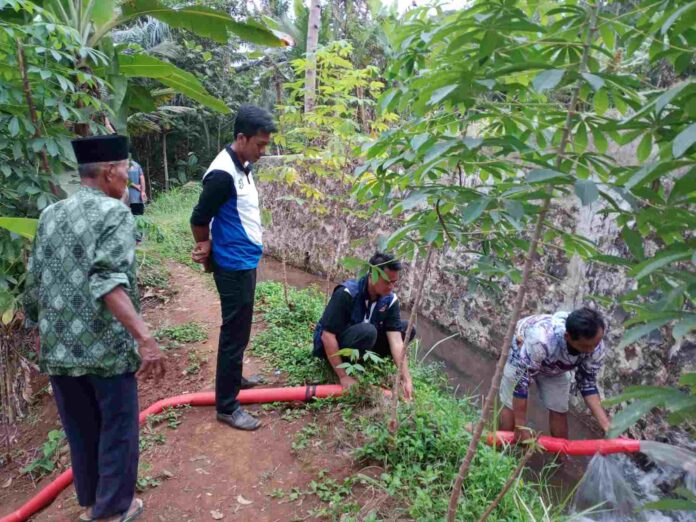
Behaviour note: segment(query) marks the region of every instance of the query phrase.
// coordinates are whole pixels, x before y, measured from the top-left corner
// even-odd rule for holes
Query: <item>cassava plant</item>
[[[687,171],[693,168],[694,141],[692,83],[667,91],[652,88],[632,68],[640,58],[647,76],[652,62],[667,59],[682,73],[693,31],[688,24],[692,3],[648,1],[637,6],[607,5],[603,2],[476,2],[462,11],[448,12],[417,9],[408,12],[393,35],[392,47],[400,50],[393,58],[387,76],[393,85],[379,100],[380,109],[402,114],[405,123],[381,135],[367,150],[367,160],[357,171],[355,195],[375,212],[391,215],[400,225],[385,244],[407,255],[426,246],[456,248],[466,261],[469,286],[499,292],[516,287],[504,337],[498,351],[499,362],[453,490],[448,518],[455,520],[460,492],[485,424],[489,420],[512,336],[530,281],[539,277],[536,258],[551,249],[569,258],[576,254],[588,262],[612,262],[628,265],[627,276],[637,278],[640,290],[629,295],[642,306],[631,308],[631,320],[646,324],[628,340],[632,342],[656,328],[648,319],[656,311],[648,288],[659,283],[667,311],[658,316],[661,325],[669,323],[679,338],[692,328],[693,266],[677,265],[694,251],[687,225],[693,229],[693,213],[684,212],[693,198]],[[634,232],[632,242],[654,243],[653,252],[639,260],[604,254],[597,244],[557,222],[566,213],[573,193],[584,207],[591,204]],[[618,164],[608,145],[623,145],[637,139],[649,143],[640,147],[653,160],[648,167],[639,160],[634,167]],[[655,109],[666,110],[670,118],[656,118]],[[652,219],[675,215],[675,219],[653,223]],[[662,144],[656,156],[651,147],[655,142]],[[645,186],[660,179],[655,191]],[[652,48],[643,61],[646,46]]]

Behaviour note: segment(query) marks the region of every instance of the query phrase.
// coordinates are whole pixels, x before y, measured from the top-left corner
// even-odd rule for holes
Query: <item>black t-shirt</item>
[[[347,327],[352,326],[351,316],[354,299],[345,287],[340,286],[334,292],[325,310],[321,320],[324,330],[339,336]],[[392,305],[381,310],[375,309],[373,312],[373,324],[381,331],[400,331],[401,327],[401,323],[399,302],[395,301]],[[368,312],[373,303],[368,303],[366,307]]]

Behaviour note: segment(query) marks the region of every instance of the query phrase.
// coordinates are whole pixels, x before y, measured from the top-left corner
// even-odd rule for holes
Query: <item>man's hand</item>
[[[358,381],[352,377],[351,377],[347,375],[339,378],[340,382],[340,384],[344,390],[347,390],[354,385],[357,384]]]
[[[143,203],[147,203],[148,198],[147,197],[146,193],[143,191],[141,191],[141,198]]]
[[[516,426],[514,432],[514,439],[516,443],[520,444],[534,439],[535,437],[535,432],[531,428],[524,426]]]
[[[412,380],[410,374],[406,372],[402,376],[402,383],[401,381],[404,398],[408,401],[412,400],[413,395],[413,387]]]
[[[146,340],[139,343],[139,349],[142,360],[142,364],[136,375],[138,378],[142,378],[146,380],[153,377],[156,384],[162,378],[166,372],[165,358],[164,354],[159,348],[155,339],[151,337]]]
[[[611,420],[610,418],[602,406],[600,398],[598,394],[592,394],[584,397],[585,402],[605,434],[610,430],[611,424]]]
[[[205,241],[197,242],[195,247],[192,252],[192,260],[197,263],[205,264],[210,256],[211,248],[211,243],[210,239]]]

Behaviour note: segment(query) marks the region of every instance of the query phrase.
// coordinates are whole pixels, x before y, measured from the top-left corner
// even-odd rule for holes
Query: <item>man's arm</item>
[[[321,336],[322,343],[328,360],[339,379],[340,383],[343,388],[348,388],[358,382],[353,378],[348,375],[344,369],[339,367],[342,363],[342,359],[338,352],[340,348],[338,342],[336,335],[328,331],[324,330]]]
[[[211,250],[210,231],[209,227],[211,221],[222,205],[226,203],[233,194],[233,185],[231,175],[225,172],[216,170],[207,174],[203,183],[203,190],[200,196],[199,201],[193,211],[190,222],[193,237],[196,244],[192,252],[192,260],[209,268],[209,259]]]
[[[140,175],[139,180],[140,183],[139,188],[141,194],[142,202],[146,204],[147,200],[146,187],[144,174],[141,167],[140,171]]]
[[[112,314],[136,340],[142,360],[142,365],[137,375],[145,378],[154,377],[156,382],[166,373],[164,356],[143,320],[137,312],[123,286],[118,286],[102,297],[106,306]]]
[[[524,397],[513,396],[512,405],[513,403],[514,423],[514,429],[515,441],[522,442],[533,437],[533,431],[527,427],[527,415],[528,399]]]
[[[576,379],[577,387],[591,412],[605,433],[609,430],[611,422],[606,412],[602,406],[597,385],[597,377],[602,366],[605,353],[603,343],[600,344],[590,356],[584,358],[576,370]]]
[[[412,399],[413,387],[407,361],[403,358],[403,354],[405,347],[401,332],[399,331],[387,331],[386,333],[392,357],[397,366],[401,362],[401,366],[396,370],[401,372],[404,395],[405,399]]]
[[[165,372],[164,357],[126,291],[135,281],[130,280],[135,254],[134,218],[126,208],[112,208],[105,216],[101,233],[96,242],[93,261],[89,273],[89,285],[92,298],[96,301],[103,300],[104,304],[111,313],[135,339],[141,352],[142,364],[138,375],[154,376],[157,381]]]
[[[611,420],[605,410],[602,406],[599,394],[591,394],[583,397],[586,404],[606,435],[609,430],[611,424]]]

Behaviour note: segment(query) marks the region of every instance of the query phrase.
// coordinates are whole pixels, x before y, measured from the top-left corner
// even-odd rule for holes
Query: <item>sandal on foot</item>
[[[143,510],[143,501],[139,498],[134,499],[129,508],[122,516],[119,520],[119,522],[130,522],[134,520],[142,514]]]
[[[94,520],[91,515],[91,508],[90,506],[87,510],[80,515],[78,520],[81,522],[93,522]]]

